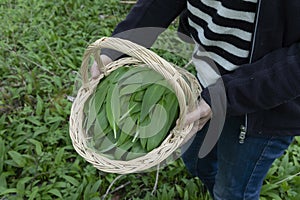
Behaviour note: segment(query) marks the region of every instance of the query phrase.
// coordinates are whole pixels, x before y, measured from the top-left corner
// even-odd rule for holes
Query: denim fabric
[[[182,156],[185,165],[192,175],[198,176],[205,185],[215,200],[236,200],[240,199],[249,200],[254,200],[259,199],[260,190],[265,177],[274,160],[283,154],[293,140],[293,136],[246,136],[245,142],[241,145],[239,142],[240,126],[245,122],[243,118],[236,117],[234,118],[228,118],[225,123],[222,133],[217,144],[214,148],[208,155],[201,159],[198,158],[198,153],[208,127],[208,124],[200,131],[196,135],[192,143]]]

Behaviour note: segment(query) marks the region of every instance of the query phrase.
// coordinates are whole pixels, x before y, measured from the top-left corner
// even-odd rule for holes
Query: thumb
[[[91,74],[93,79],[99,78],[97,77],[102,73],[98,66],[97,62],[95,60],[91,68]],[[100,55],[100,58],[103,65],[105,66],[113,61],[112,60],[110,57],[109,57],[105,55]]]
[[[96,61],[95,61],[92,66],[90,70],[91,70],[91,74],[93,79],[96,79],[100,74],[101,73],[97,65]]]

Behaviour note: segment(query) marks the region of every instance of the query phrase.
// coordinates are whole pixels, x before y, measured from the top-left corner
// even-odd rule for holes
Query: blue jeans
[[[199,159],[198,157],[198,153],[208,127],[208,124],[200,131],[197,134],[190,147],[186,150],[182,156],[184,163],[191,174],[199,177],[215,200],[236,200],[240,199],[249,200],[254,200],[259,199],[260,190],[266,175],[274,160],[283,154],[293,140],[294,136],[246,136],[245,140],[243,144],[239,144],[240,125],[244,124],[244,119],[239,117],[227,118],[220,137],[217,144],[210,153],[203,158]]]

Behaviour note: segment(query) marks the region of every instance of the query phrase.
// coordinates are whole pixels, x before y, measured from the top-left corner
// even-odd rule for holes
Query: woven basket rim
[[[174,153],[182,144],[186,135],[192,130],[193,123],[184,127],[185,116],[188,111],[195,108],[197,99],[201,92],[201,88],[195,76],[191,74],[187,71],[168,62],[153,52],[139,45],[124,39],[116,38],[105,38],[100,39],[93,43],[86,49],[81,67],[81,72],[83,80],[83,85],[79,90],[75,99],[72,105],[69,123],[69,132],[73,146],[77,153],[99,170],[111,173],[125,174],[143,171],[149,169],[162,162]],[[98,153],[94,150],[88,147],[86,143],[85,132],[82,126],[82,121],[84,117],[83,110],[84,104],[90,95],[92,95],[94,90],[102,79],[110,73],[120,67],[127,65],[140,65],[142,62],[150,68],[161,74],[171,85],[175,92],[179,103],[180,111],[178,122],[165,139],[160,146],[140,157],[128,161],[110,159]],[[114,61],[104,67],[100,58],[100,52],[102,48],[107,48],[119,51],[130,56]],[[96,79],[88,79],[89,61],[91,56],[93,56],[102,72],[105,72]],[[188,79],[188,84],[186,79]]]

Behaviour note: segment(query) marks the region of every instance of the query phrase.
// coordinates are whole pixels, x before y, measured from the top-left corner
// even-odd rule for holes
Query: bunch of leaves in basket
[[[85,103],[84,109],[85,119],[83,123],[83,127],[86,131],[88,145],[96,151],[111,159],[122,160],[130,160],[144,155],[159,146],[173,127],[175,126],[176,120],[178,118],[179,108],[177,97],[165,79],[158,73],[142,64],[141,66],[124,66],[115,70],[103,79],[101,79],[94,92]]]

